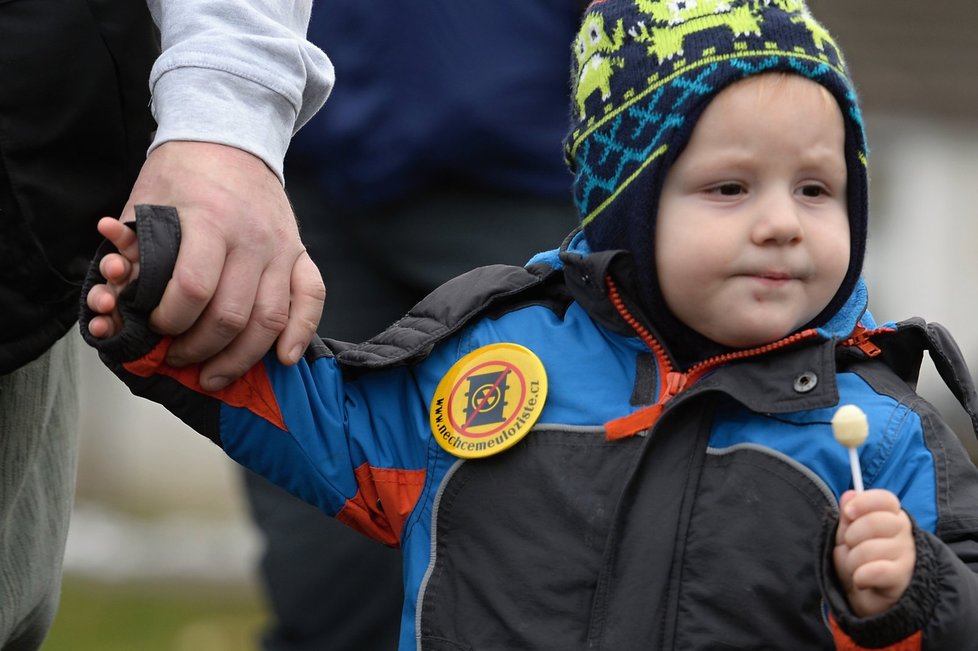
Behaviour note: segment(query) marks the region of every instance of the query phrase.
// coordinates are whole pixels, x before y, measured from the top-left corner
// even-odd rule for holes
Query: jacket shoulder
[[[333,340],[324,340],[329,349],[321,349],[320,354],[333,354],[341,365],[349,369],[374,369],[415,363],[426,358],[435,345],[456,333],[477,319],[497,317],[514,310],[531,305],[545,305],[561,314],[572,300],[563,283],[563,272],[545,264],[525,266],[495,265],[480,267],[454,278],[436,289],[401,318],[381,333],[362,343],[353,345]]]
[[[969,370],[960,349],[949,331],[939,323],[928,322],[915,317],[882,329],[870,338],[876,349],[868,355],[865,348],[852,347],[840,349],[839,358],[840,369],[853,371],[863,376],[877,387],[889,387],[892,391],[897,384],[905,386],[908,391],[915,391],[918,380],[924,352],[928,353],[940,377],[970,418],[974,431],[978,436],[978,396],[972,374]]]

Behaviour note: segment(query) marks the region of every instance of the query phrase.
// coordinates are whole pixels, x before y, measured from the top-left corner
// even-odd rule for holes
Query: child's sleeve
[[[823,594],[831,612],[831,622],[837,648],[852,651],[860,649],[888,649],[896,651],[971,649],[978,643],[978,535],[978,473],[958,439],[933,408],[915,395],[895,409],[887,428],[889,436],[884,445],[886,453],[867,479],[867,488],[885,488],[895,493],[912,519],[916,553],[916,563],[910,585],[899,602],[886,612],[870,618],[859,618],[851,610],[836,577],[832,557],[837,521],[827,528],[821,562],[821,579]]]
[[[413,368],[406,366],[369,373],[357,379],[348,379],[324,342],[316,340],[299,363],[290,367],[279,364],[273,351],[238,380],[218,392],[203,391],[198,382],[199,366],[171,367],[164,360],[172,339],[151,332],[147,317],[161,297],[179,246],[179,221],[173,209],[138,207],[137,230],[140,246],[140,280],[119,296],[124,328],[115,336],[105,339],[93,338],[88,332],[88,323],[94,315],[87,307],[85,297],[93,285],[104,281],[98,273],[98,262],[110,249],[104,244],[90,270],[82,296],[81,330],[87,341],[97,349],[103,362],[136,394],[159,403],[224,449],[229,456],[337,519],[386,544],[398,545],[403,524],[415,506],[424,485],[428,436],[424,390]]]

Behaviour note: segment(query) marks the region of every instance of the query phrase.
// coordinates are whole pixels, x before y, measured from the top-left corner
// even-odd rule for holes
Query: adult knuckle
[[[324,282],[320,279],[313,281],[311,281],[301,289],[301,293],[307,298],[320,303],[325,302],[327,291]]]
[[[242,331],[247,326],[249,319],[249,315],[239,310],[226,308],[217,314],[215,328],[220,335],[234,335]]]
[[[302,329],[308,332],[315,332],[319,325],[319,321],[316,319],[302,316],[298,318],[299,324]]]
[[[256,305],[253,315],[253,319],[256,325],[261,328],[268,331],[278,333],[285,329],[289,321],[289,315],[287,310],[277,305]]]
[[[177,292],[188,300],[194,303],[203,303],[209,300],[213,293],[213,288],[202,278],[196,274],[182,273],[176,270],[171,281],[175,286]]]

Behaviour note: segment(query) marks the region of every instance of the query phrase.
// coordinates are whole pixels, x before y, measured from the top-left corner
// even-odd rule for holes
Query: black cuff
[[[916,552],[916,561],[910,584],[898,602],[885,612],[871,617],[861,618],[853,613],[835,571],[833,553],[839,518],[834,514],[825,522],[822,552],[819,559],[819,570],[822,593],[839,627],[859,646],[867,648],[884,648],[901,641],[922,630],[931,617],[939,597],[939,565],[937,555],[929,539],[911,518]]]
[[[136,221],[133,226],[139,240],[140,266],[138,280],[119,295],[119,309],[123,319],[123,329],[113,337],[101,339],[92,336],[88,329],[89,322],[97,315],[87,306],[87,296],[92,287],[106,281],[99,271],[99,263],[105,255],[116,252],[115,246],[104,240],[97,251],[84,281],[80,301],[79,327],[86,342],[97,349],[104,360],[116,363],[139,359],[151,351],[162,338],[150,330],[148,321],[150,312],[158,305],[172,274],[180,244],[180,226],[177,211],[171,207],[146,205],[136,205]]]

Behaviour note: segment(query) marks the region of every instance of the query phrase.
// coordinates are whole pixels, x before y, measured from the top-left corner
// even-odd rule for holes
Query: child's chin
[[[770,323],[765,324],[736,328],[736,332],[719,333],[709,338],[724,346],[736,349],[749,349],[764,346],[776,342],[791,333],[791,328],[773,327]]]

